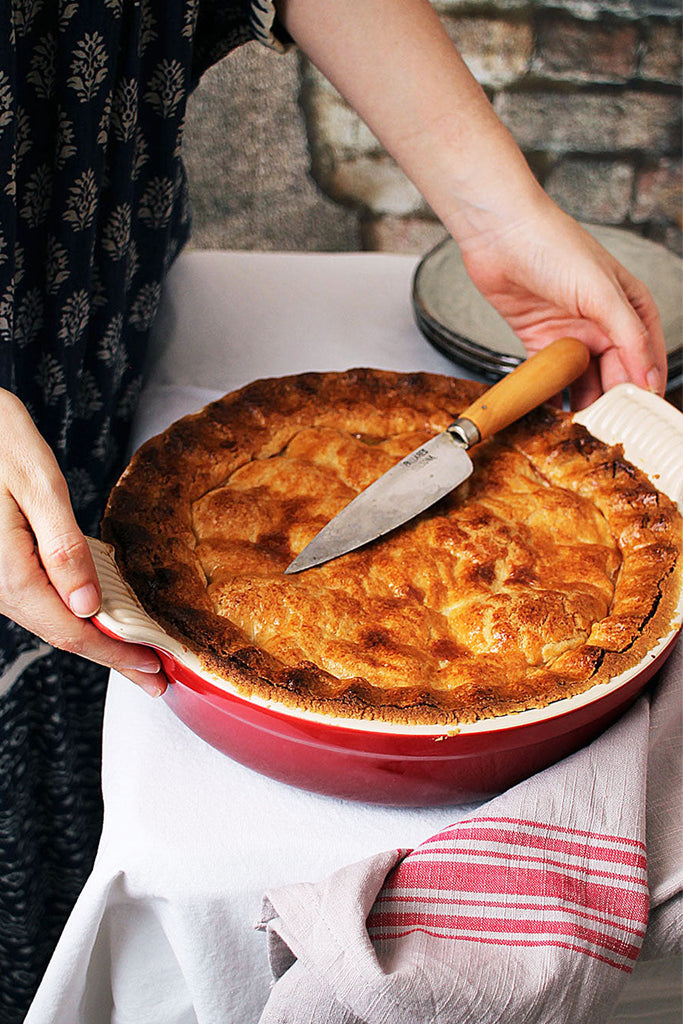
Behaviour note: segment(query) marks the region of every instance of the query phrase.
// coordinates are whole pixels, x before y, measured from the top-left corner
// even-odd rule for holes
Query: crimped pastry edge
[[[489,709],[475,708],[473,716],[425,705],[405,709],[392,704],[387,707],[366,703],[351,691],[332,700],[305,697],[306,673],[300,674],[301,689],[286,690],[259,676],[256,658],[248,651],[238,651],[227,658],[199,643],[163,615],[157,616],[169,633],[192,649],[209,678],[223,680],[236,692],[250,699],[291,712],[321,715],[327,720],[339,717],[340,707],[347,712],[340,717],[351,724],[369,721],[375,724],[382,722],[421,728],[459,726],[484,712],[484,721],[514,713],[516,719],[527,714],[527,708],[518,702],[513,706],[499,706]],[[680,626],[680,600],[674,588],[668,588],[665,598],[657,612],[653,625],[635,639],[630,664],[624,667],[623,658],[610,655],[603,657],[599,673],[575,686],[570,697],[556,690],[548,693],[548,703],[566,702],[606,684],[614,673],[627,674],[661,642],[663,635]],[[370,377],[434,380],[436,375],[424,374],[407,375],[362,369],[344,374],[310,374],[264,382],[256,382],[227,397],[233,401],[246,394],[247,400],[263,385],[281,387],[283,382],[305,381],[304,388],[311,387],[322,378],[345,378],[346,384],[355,373],[365,380]],[[104,520],[103,537],[116,545],[116,487]],[[120,482],[123,487],[141,461],[134,459]],[[166,434],[178,450],[178,425],[174,424]],[[479,388],[471,382],[460,382],[468,396]],[[142,447],[149,455],[160,442],[157,437]],[[203,411],[177,422],[185,425],[207,414]],[[537,710],[540,705],[536,699],[532,707]]]

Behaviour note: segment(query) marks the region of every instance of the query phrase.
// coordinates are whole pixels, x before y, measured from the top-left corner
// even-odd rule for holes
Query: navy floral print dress
[[[254,38],[280,49],[272,4],[257,0],[0,0],[0,386],[19,395],[53,450],[66,477],[81,529],[95,537],[107,493],[123,467],[129,426],[141,387],[147,336],[156,311],[165,272],[189,234],[189,212],[181,149],[186,98],[204,69],[238,45]],[[107,670],[56,650],[0,616],[0,1024],[21,1022],[66,918],[92,866],[101,826],[100,762],[101,724]]]

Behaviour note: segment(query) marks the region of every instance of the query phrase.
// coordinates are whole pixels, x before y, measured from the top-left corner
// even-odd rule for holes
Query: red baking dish
[[[164,698],[176,715],[198,735],[229,756],[263,774],[298,787],[343,798],[394,805],[432,805],[481,800],[500,792],[586,745],[631,705],[675,647],[683,617],[683,604],[680,600],[671,629],[633,669],[580,695],[538,709],[459,726],[408,726],[377,722],[355,722],[294,709],[236,693],[227,682],[203,669],[198,658],[151,620],[119,575],[111,548],[98,541],[90,541],[103,590],[103,605],[94,622],[108,635],[150,645],[158,651],[170,683]],[[621,385],[576,417],[596,436],[609,443],[621,441],[628,458],[645,470],[661,489],[682,506],[679,454],[683,447],[683,416],[666,402],[630,385]]]

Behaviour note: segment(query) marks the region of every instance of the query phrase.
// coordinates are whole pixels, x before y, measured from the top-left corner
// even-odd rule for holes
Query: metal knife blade
[[[463,442],[445,430],[409,454],[358,495],[320,531],[286,569],[285,573],[294,573],[316,566],[368,543],[418,515],[463,482],[473,472],[473,465]]]
[[[568,337],[557,340],[532,356],[479,397],[444,431],[403,459],[362,492],[323,528],[286,569],[285,573],[295,573],[321,564],[370,542],[398,527],[428,508],[468,477],[473,467],[466,449],[495,433],[556,394],[588,368],[589,350],[577,339]]]

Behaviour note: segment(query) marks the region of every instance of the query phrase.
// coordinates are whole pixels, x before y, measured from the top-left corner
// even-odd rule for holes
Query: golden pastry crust
[[[283,575],[291,560],[350,499],[403,456],[448,425],[484,388],[477,383],[423,373],[407,374],[363,369],[258,381],[181,420],[141,447],[111,495],[103,522],[102,538],[113,544],[122,574],[148,613],[241,693],[339,716],[409,723],[465,722],[544,705],[582,691],[631,667],[669,630],[681,582],[681,520],[674,504],[623,458],[621,447],[602,444],[563,412],[545,405],[471,452],[476,468],[469,480],[427,512],[376,543],[298,575]]]

